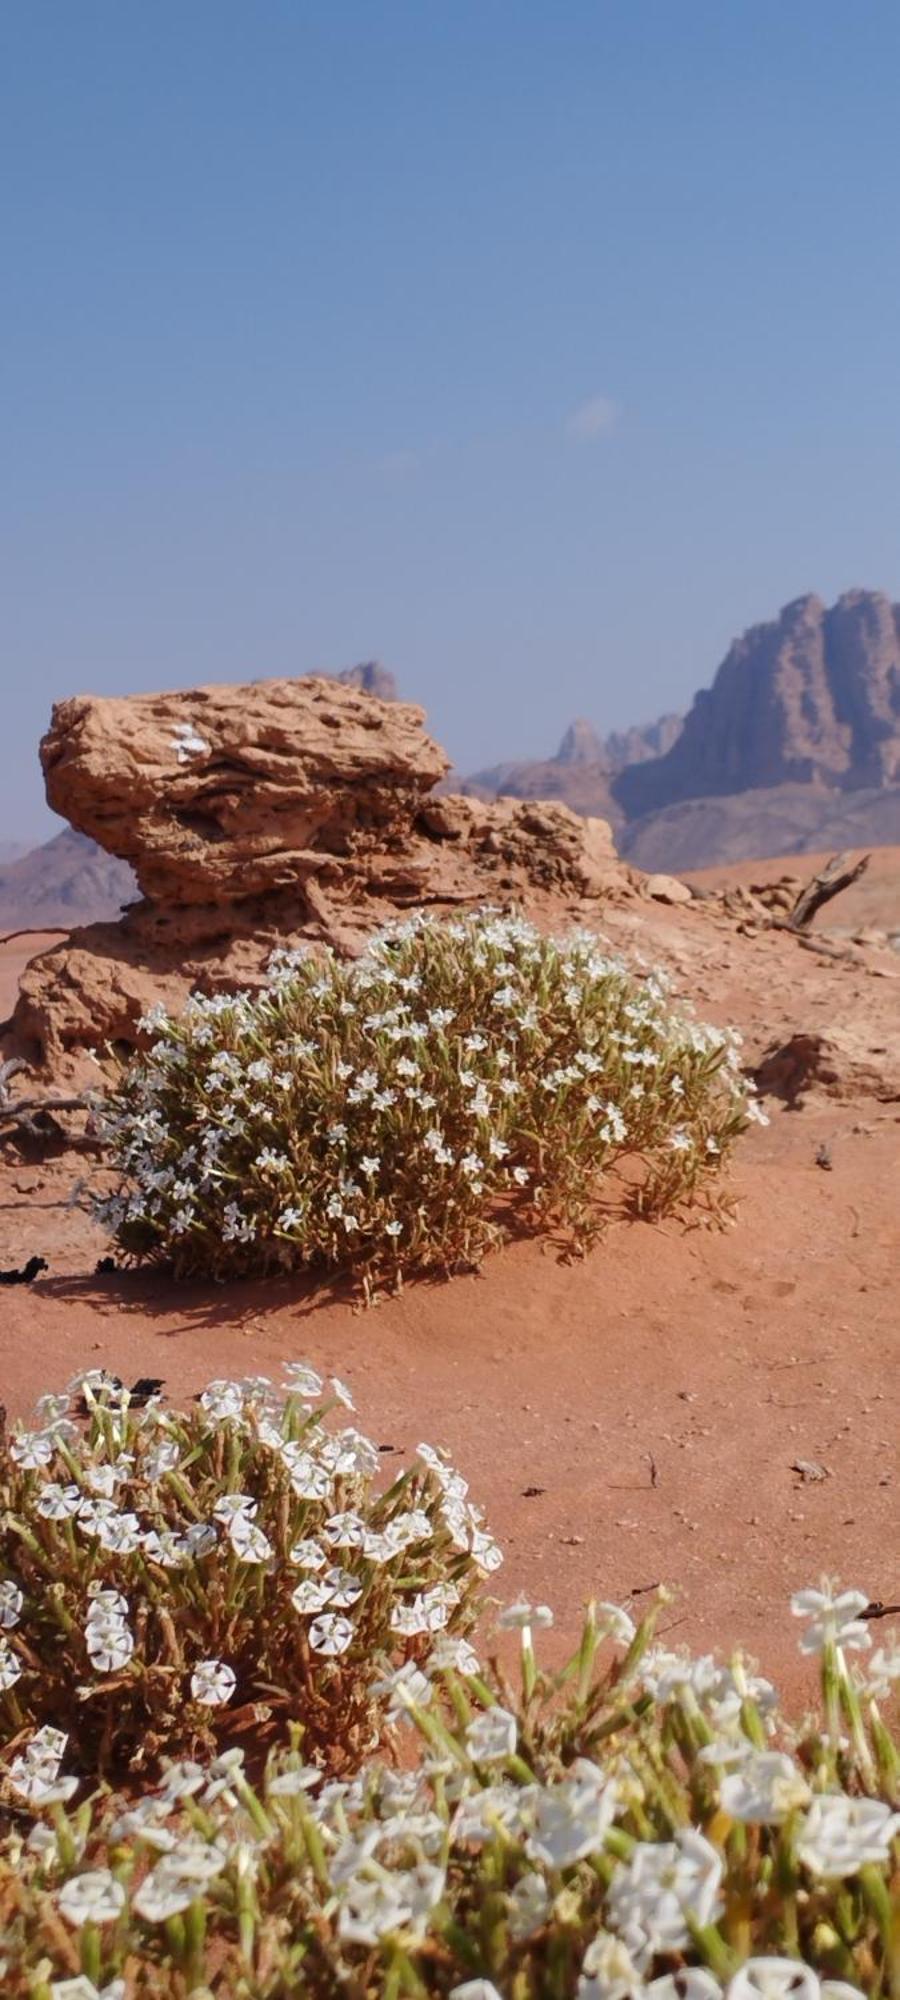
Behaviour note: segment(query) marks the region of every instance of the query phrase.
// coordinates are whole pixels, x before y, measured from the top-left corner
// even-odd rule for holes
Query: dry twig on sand
[[[859,879],[868,867],[870,855],[866,853],[855,862],[849,852],[842,852],[832,856],[822,869],[811,878],[798,897],[783,926],[794,932],[805,931],[821,907]]]
[[[10,1088],[12,1078],[28,1067],[20,1058],[13,1058],[0,1064],[0,1138],[9,1128],[20,1129],[33,1139],[46,1140],[49,1131],[37,1121],[48,1116],[54,1122],[54,1114],[83,1110],[90,1115],[96,1107],[97,1095],[90,1090],[66,1095],[36,1095],[13,1097]],[[73,1146],[96,1143],[90,1128],[90,1117],[86,1134],[70,1138]]]

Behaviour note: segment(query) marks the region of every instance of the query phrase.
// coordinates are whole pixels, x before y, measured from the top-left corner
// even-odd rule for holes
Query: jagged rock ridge
[[[617,827],[624,823],[624,814],[615,794],[614,778],[626,762],[655,757],[675,740],[681,725],[681,717],[668,714],[654,723],[602,737],[588,720],[578,717],[565,732],[554,757],[543,760],[510,761],[482,770],[463,782],[460,788],[465,795],[480,797],[556,798],[582,813],[599,813]]]
[[[829,610],[818,596],[803,596],[784,608],[776,620],[752,628],[731,647],[710,689],[699,692],[677,740],[664,756],[622,770],[614,784],[615,797],[628,820],[683,801],[801,783],[851,791],[900,783],[900,608],[880,593],[852,589]]]

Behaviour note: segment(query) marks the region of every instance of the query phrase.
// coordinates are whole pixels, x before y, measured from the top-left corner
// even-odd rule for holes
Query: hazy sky
[[[5,0],[0,10],[0,185],[3,289],[0,837],[48,831],[35,749],[53,700],[74,691],[112,692],[305,672],[380,656],[464,769],[505,755],[547,753],[576,713],[615,727],[681,704],[711,676],[732,635],[810,587],[829,597],[856,583],[900,593],[899,6],[884,0],[259,0]]]

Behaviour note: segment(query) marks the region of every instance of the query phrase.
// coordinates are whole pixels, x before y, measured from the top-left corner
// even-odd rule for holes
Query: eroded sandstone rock
[[[354,686],[310,677],[115,699],[80,697],[58,704],[41,749],[49,802],[80,831],[131,864],[143,896],[115,923],[93,924],[32,961],[24,974],[13,1024],[14,1045],[33,1062],[70,1081],[112,1045],[125,1053],[139,1038],[138,1020],[155,1001],[177,1010],[191,991],[256,986],[276,944],[305,940],[355,954],[374,929],[417,907],[448,911],[488,903],[526,908],[537,920],[577,918],[597,899],[631,894],[636,878],[618,861],[607,822],[578,816],[562,803],[459,798],[432,790],[449,766],[444,753],[425,733],[421,709],[373,697]]]

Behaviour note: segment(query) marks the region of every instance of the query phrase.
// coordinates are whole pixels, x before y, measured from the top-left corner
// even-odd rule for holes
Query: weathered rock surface
[[[844,1100],[867,1096],[886,1103],[900,1101],[900,1039],[896,1034],[880,1037],[856,1021],[814,1031],[797,1031],[785,1042],[775,1042],[765,1051],[754,1075],[760,1093],[783,1099],[789,1106],[798,1106],[810,1093],[819,1092]]]
[[[33,1061],[69,1077],[89,1053],[136,1043],[139,1018],[155,1000],[177,1009],[195,986],[207,991],[256,983],[276,943],[304,939],[353,953],[373,930],[408,909],[465,907],[487,902],[523,905],[535,915],[577,913],[597,898],[634,893],[636,879],[618,862],[608,824],[553,802],[481,801],[433,792],[449,761],[424,731],[422,711],[333,681],[312,678],[115,699],[80,697],[58,704],[41,749],[49,802],[81,832],[132,867],[143,895],[117,923],[94,924],[31,962],[23,977],[13,1026],[17,1046]]]
[[[360,850],[389,843],[449,765],[444,753],[424,734],[422,710],[398,703],[385,704],[342,684],[313,678],[199,688],[191,692],[103,699],[82,696],[58,704],[40,749],[49,805],[102,847],[131,863],[144,896],[161,904],[221,906],[280,891],[296,892],[306,879],[329,871],[338,876]]]
[[[900,782],[900,609],[880,593],[856,590],[844,594],[830,610],[816,595],[804,596],[784,608],[776,620],[750,629],[733,644],[711,687],[698,694],[678,739],[666,755],[621,771],[613,789],[628,819],[686,800],[799,783],[849,789],[889,786]]]

